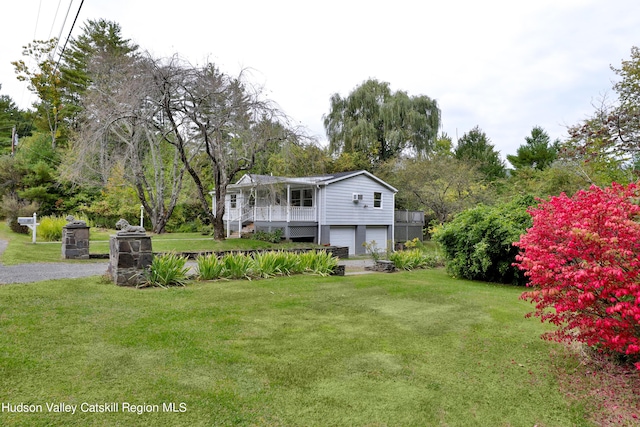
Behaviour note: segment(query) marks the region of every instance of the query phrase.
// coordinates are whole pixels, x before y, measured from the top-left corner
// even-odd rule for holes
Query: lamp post
[[[143,227],[144,227],[144,207],[142,204],[140,207],[140,226]]]

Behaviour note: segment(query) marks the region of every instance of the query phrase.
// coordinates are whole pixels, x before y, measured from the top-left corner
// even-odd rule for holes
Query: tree
[[[570,137],[563,149],[569,156],[578,157],[583,157],[590,161],[595,160],[610,159],[617,163],[633,167],[637,165],[635,157],[640,153],[640,48],[633,46],[631,50],[631,59],[623,60],[620,68],[610,67],[621,79],[613,85],[613,89],[617,96],[617,100],[609,101],[605,96],[595,108],[593,116],[576,125],[569,127],[568,132]]]
[[[615,184],[604,189],[595,186],[578,192],[571,198],[563,194],[543,202],[531,211],[533,225],[515,245],[520,248],[516,266],[525,272],[532,290],[524,293],[521,297],[535,304],[535,311],[529,314],[558,326],[557,330],[544,335],[546,339],[584,342],[600,351],[626,355],[637,359],[640,354],[640,226],[638,222],[640,189],[635,183],[625,186]],[[635,365],[640,369],[640,361]]]
[[[36,64],[33,69],[29,68],[24,60],[20,60],[12,62],[16,71],[18,80],[29,82],[28,88],[39,97],[40,102],[36,104],[37,118],[44,117],[45,121],[36,120],[37,127],[50,133],[52,147],[55,148],[62,131],[63,107],[61,88],[61,75],[53,58],[54,51],[57,45],[57,38],[45,41],[37,40],[23,47],[23,56],[31,57]]]
[[[525,138],[525,144],[518,147],[516,155],[507,155],[507,160],[518,170],[527,167],[542,170],[550,166],[557,157],[558,153],[559,139],[551,144],[549,135],[540,127],[536,126],[531,130],[531,135]]]
[[[97,20],[88,20],[82,28],[81,34],[69,41],[68,48],[64,51],[60,68],[61,74],[62,97],[65,104],[65,116],[74,120],[81,109],[80,98],[93,82],[107,79],[109,73],[118,73],[119,61],[126,62],[137,54],[138,46],[129,40],[122,38],[120,24],[102,19]]]
[[[418,96],[410,96],[404,91],[392,92],[388,83],[371,79],[354,89],[345,99],[336,93],[331,98],[330,112],[323,117],[325,129],[330,143],[330,149],[334,154],[360,152],[366,154],[371,168],[375,168],[385,161],[395,157],[408,148],[420,156],[432,150],[440,124],[440,112],[436,101],[424,95]]]
[[[506,176],[504,163],[486,135],[477,125],[470,131],[462,136],[458,141],[454,151],[455,158],[474,164],[488,181],[493,181]]]
[[[209,218],[214,226],[214,238],[221,240],[225,238],[223,218],[225,211],[225,199],[227,186],[243,171],[248,171],[255,165],[256,155],[273,141],[296,140],[295,130],[288,125],[288,118],[269,100],[262,97],[261,89],[252,85],[245,79],[244,74],[234,77],[224,74],[212,63],[197,67],[180,64],[176,57],[167,63],[156,63],[154,81],[156,89],[161,94],[163,118],[173,137],[168,141],[177,149],[180,158],[195,183],[198,197],[204,210],[211,213]],[[213,176],[215,212],[209,211],[206,183],[202,179],[203,171],[196,167],[194,153],[203,155]]]
[[[446,155],[440,155],[425,159],[419,159],[411,158],[395,160],[386,165],[381,172],[387,182],[399,189],[396,199],[396,205],[408,209],[420,209],[440,223],[451,220],[452,216],[481,202],[486,200],[487,186],[482,183],[482,176],[474,166]]]
[[[83,105],[83,118],[66,164],[65,178],[76,182],[105,187],[114,170],[123,170],[126,181],[134,188],[140,202],[151,221],[154,233],[162,233],[177,203],[182,185],[185,168],[171,143],[174,136],[170,127],[166,126],[162,112],[162,93],[158,92],[154,82],[155,62],[130,56],[127,63],[122,56],[115,55],[113,64],[102,58],[101,67],[94,64],[93,72],[89,74],[92,82],[81,98]],[[107,68],[109,72],[98,72],[102,67]]]
[[[12,146],[11,139],[16,135],[20,138],[31,135],[32,127],[31,122],[27,117],[26,113],[18,108],[12,99],[7,95],[0,95],[0,154],[8,154],[12,152]]]

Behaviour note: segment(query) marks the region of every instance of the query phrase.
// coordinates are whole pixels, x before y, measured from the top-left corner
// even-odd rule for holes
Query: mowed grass
[[[223,241],[217,241],[211,237],[205,236],[199,233],[169,233],[158,235],[150,234],[152,238],[153,252],[217,251],[263,249],[282,249],[300,247],[310,247],[315,245],[309,243],[282,243],[276,244],[250,239],[230,239]],[[75,260],[71,261],[62,259],[61,248],[61,242],[46,242],[38,241],[33,245],[31,234],[25,235],[12,232],[4,222],[0,226],[0,238],[9,241],[9,245],[1,257],[2,263],[6,265],[41,262],[96,262],[91,260],[83,261]],[[90,229],[90,254],[109,254],[109,236],[115,234],[116,230],[95,229]]]
[[[524,316],[531,306],[517,299],[523,289],[451,279],[441,269],[409,272],[332,277],[298,276],[252,281],[194,282],[183,288],[137,290],[117,287],[95,278],[0,286],[0,402],[42,404],[44,413],[0,413],[0,425],[295,426],[586,426],[584,407],[559,393],[551,353],[559,348],[538,338],[545,326]],[[74,405],[119,402],[119,412],[62,414],[47,412],[46,402],[62,402]],[[123,412],[122,403],[159,405],[160,411],[141,414]],[[185,403],[186,413],[162,412],[162,403]]]

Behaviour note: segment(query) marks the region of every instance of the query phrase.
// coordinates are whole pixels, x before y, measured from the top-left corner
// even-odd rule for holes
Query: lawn
[[[1,425],[320,426],[587,426],[587,406],[560,393],[555,373],[562,359],[549,356],[561,348],[538,338],[546,326],[523,316],[531,307],[517,298],[523,289],[452,279],[441,270],[331,277],[300,276],[256,281],[194,282],[183,288],[138,290],[118,287],[95,278],[0,286],[0,403],[41,405],[42,413],[0,412]],[[101,404],[118,402],[117,412],[81,412],[81,404]],[[76,414],[48,413],[47,403],[78,405]],[[147,405],[152,412],[140,414],[127,410],[144,408],[124,404]],[[173,402],[178,413],[164,410]]]
[[[314,246],[310,243],[284,243],[274,244],[256,240],[246,239],[230,239],[223,241],[217,241],[209,236],[204,236],[199,233],[168,233],[159,235],[152,235],[153,252],[165,252],[241,250],[277,248],[278,249]],[[9,245],[1,258],[3,265],[13,265],[22,263],[45,262],[59,262],[64,261],[61,256],[61,242],[49,242],[39,241],[34,245],[32,241],[31,234],[27,235],[12,232],[5,223],[0,223],[0,239],[9,240]],[[109,236],[116,233],[116,230],[110,230],[91,228],[90,233],[90,254],[109,254]],[[74,260],[73,262],[92,262]]]

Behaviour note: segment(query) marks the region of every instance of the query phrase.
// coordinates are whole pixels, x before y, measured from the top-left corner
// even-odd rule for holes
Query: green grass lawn
[[[210,237],[197,233],[169,233],[158,235],[152,235],[153,252],[167,252],[240,250],[261,249],[279,249],[315,246],[310,243],[281,243],[275,244],[249,239],[230,239],[223,241],[217,241]],[[50,242],[38,241],[33,245],[31,234],[27,235],[12,232],[5,223],[0,223],[0,239],[8,240],[10,244],[0,259],[4,265],[12,265],[24,263],[70,261],[61,259],[61,242]],[[90,254],[109,254],[109,236],[116,233],[116,230],[108,230],[91,228],[90,233]],[[72,260],[71,262],[93,262]]]
[[[451,279],[441,270],[322,278],[303,276],[254,281],[194,282],[183,288],[137,290],[118,287],[95,278],[0,286],[0,403],[43,405],[43,413],[0,413],[0,425],[21,425],[316,426],[586,426],[586,406],[569,400],[558,390],[552,353],[560,347],[539,339],[546,325],[523,317],[531,306],[517,298],[523,289]],[[67,414],[49,413],[45,404],[62,402],[74,405],[118,402],[118,413],[85,413]],[[122,403],[158,405],[159,411],[141,414],[124,412]],[[162,412],[162,403],[184,403],[185,413]]]

